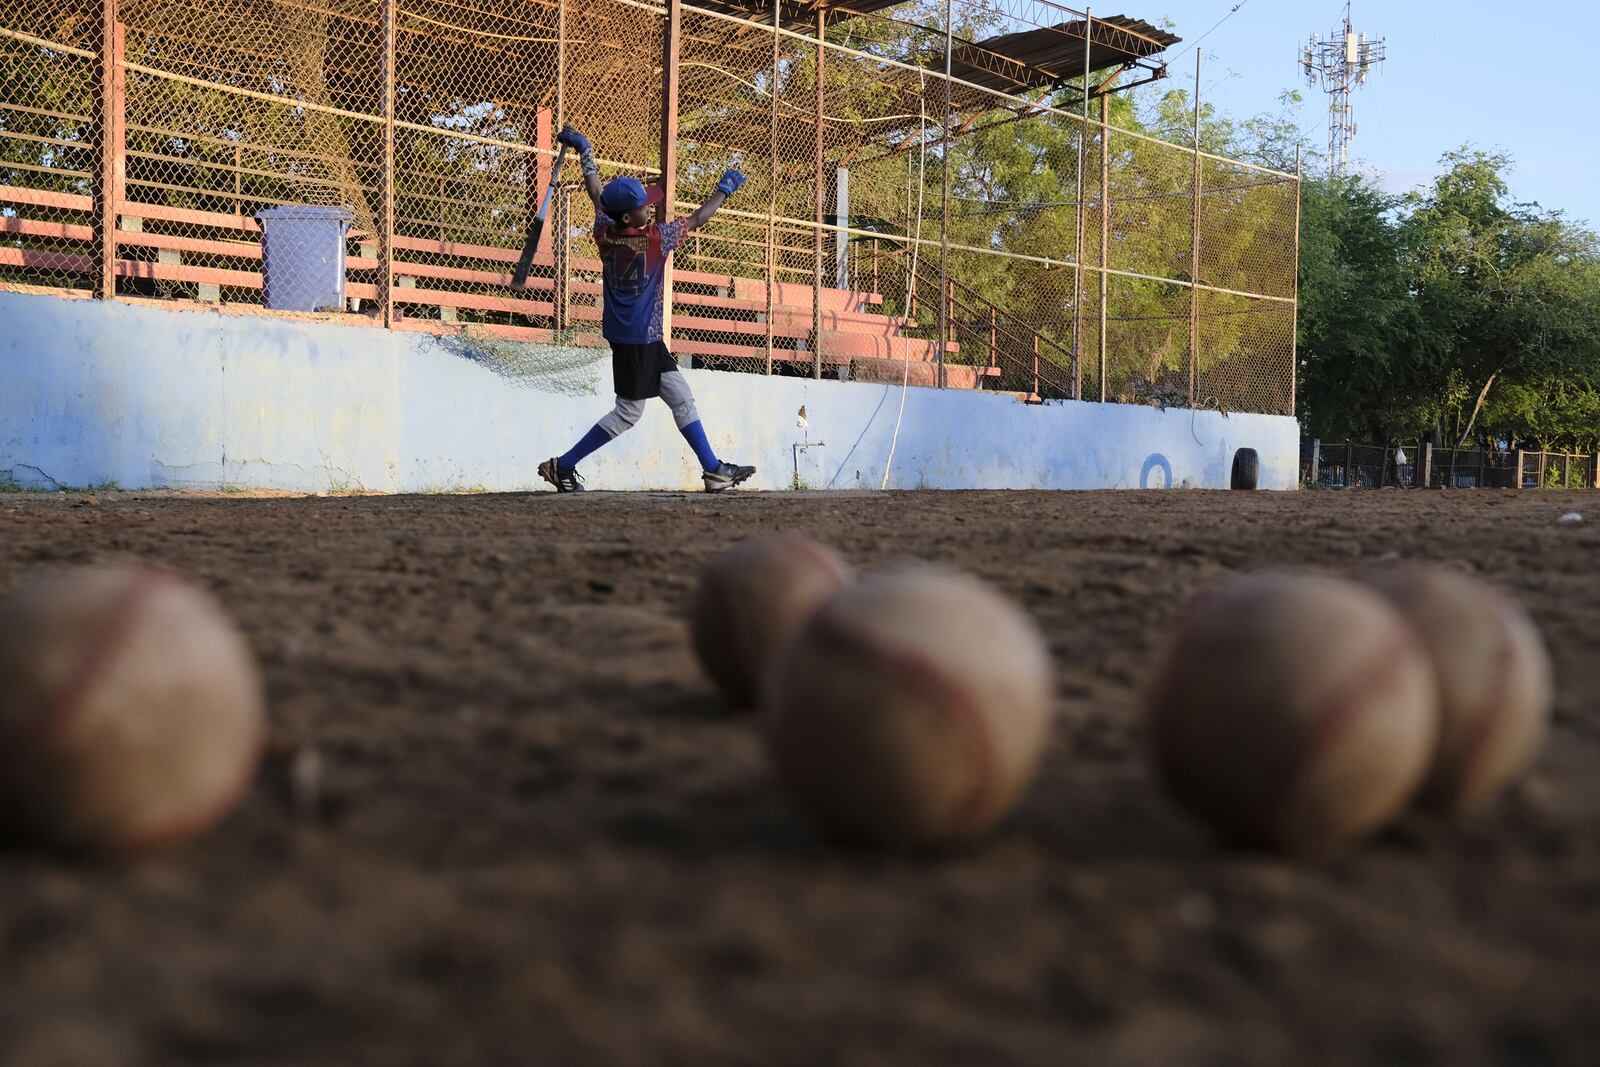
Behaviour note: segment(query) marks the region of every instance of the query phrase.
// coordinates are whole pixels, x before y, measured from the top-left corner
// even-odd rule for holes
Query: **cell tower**
[[[1344,9],[1342,28],[1331,32],[1325,41],[1314,33],[1309,43],[1301,48],[1299,58],[1308,86],[1320,85],[1329,96],[1329,165],[1331,174],[1342,174],[1348,162],[1348,147],[1357,132],[1350,97],[1352,90],[1364,84],[1372,68],[1386,59],[1386,43],[1384,39],[1369,40],[1366,33],[1357,34],[1352,25],[1349,2]]]

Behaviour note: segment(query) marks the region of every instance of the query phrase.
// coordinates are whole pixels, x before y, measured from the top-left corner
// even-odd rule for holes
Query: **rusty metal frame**
[[[779,174],[778,155],[778,78],[781,35],[779,31],[782,0],[773,0],[773,21],[769,102],[769,130],[770,140],[769,163],[769,207],[765,224],[765,264],[766,268],[765,291],[765,373],[770,376],[773,371],[775,343],[774,320],[776,305],[775,282],[777,270],[776,246],[777,192]]]
[[[662,57],[661,137],[659,163],[664,192],[663,200],[656,210],[657,221],[663,223],[669,220],[676,204],[676,175],[680,62],[680,47],[682,28],[682,0],[667,0],[667,16],[663,26]],[[672,257],[668,256],[662,281],[662,331],[664,340],[670,349],[672,336],[674,274]]]
[[[378,317],[385,328],[392,327],[395,319],[394,282],[394,243],[396,224],[396,142],[397,21],[396,0],[381,0],[381,109],[383,124],[383,143],[380,170],[380,209],[376,220],[378,252],[377,285]]]
[[[1107,399],[1107,367],[1108,265],[1110,221],[1109,149],[1111,128],[1109,124],[1108,96],[1100,95],[1100,192],[1099,207],[1100,217],[1098,329],[1097,336],[1098,378],[1098,401],[1104,403]]]
[[[1071,399],[1082,399],[1082,375],[1084,271],[1084,159],[1087,149],[1090,123],[1089,112],[1092,42],[1094,22],[1092,14],[1086,7],[1084,23],[1084,52],[1082,108],[1076,165],[1076,199],[1074,255],[1074,318],[1071,363]]]
[[[93,187],[92,256],[94,263],[93,291],[97,298],[109,300],[116,297],[117,226],[126,172],[125,132],[125,29],[119,18],[118,0],[102,0],[100,36],[98,44],[91,121],[98,143],[98,178]]]
[[[813,379],[820,379],[822,375],[823,353],[822,277],[824,206],[826,185],[824,132],[825,60],[827,49],[825,39],[826,11],[819,7],[816,15],[815,106],[814,201],[813,257],[813,326],[812,335]]]
[[[953,84],[951,79],[953,43],[953,0],[945,0],[945,74],[944,78],[945,98],[941,124],[943,128],[941,158],[942,176],[941,180],[942,218],[940,240],[940,265],[938,301],[938,349],[936,353],[936,381],[939,388],[946,388],[945,358],[950,339],[950,293],[948,268],[950,209],[950,147],[953,118]]]
[[[1180,170],[1183,148],[1127,129],[1112,131],[1107,98],[1111,92],[1122,92],[1146,81],[1131,80],[1148,74],[1151,81],[1168,73],[1165,65],[1155,66],[1152,60],[1124,60],[1108,47],[1122,28],[1097,19],[1086,9],[1080,22],[1061,27],[1059,33],[1082,37],[1084,47],[1082,93],[1075,84],[1053,96],[1043,90],[1024,96],[965,81],[952,75],[965,63],[982,65],[991,60],[1010,69],[1019,62],[997,51],[990,57],[983,54],[981,44],[959,48],[960,38],[953,32],[957,3],[977,5],[977,0],[945,0],[945,115],[939,133],[942,147],[941,215],[937,364],[938,385],[947,388],[953,372],[948,369],[949,347],[958,334],[964,336],[970,322],[958,278],[961,265],[952,256],[970,251],[1074,269],[1074,320],[1073,323],[1071,396],[1091,400],[1096,392],[1102,399],[1111,393],[1106,365],[1111,352],[1106,325],[1118,319],[1109,315],[1109,279],[1111,276],[1155,277],[1136,272],[1147,268],[1143,262],[1128,264],[1133,270],[1113,270],[1109,266],[1113,221],[1111,219],[1111,152],[1113,141],[1120,150],[1129,148],[1140,140],[1175,148],[1175,157],[1167,161]],[[799,204],[793,209],[798,218],[780,218],[780,180],[794,180],[799,186],[788,191],[798,195],[805,186],[805,156],[798,156],[786,179],[777,149],[789,134],[788,121],[803,129],[804,122],[813,120],[801,100],[794,116],[784,115],[774,94],[770,115],[762,115],[766,108],[756,102],[748,124],[751,128],[746,139],[757,154],[766,138],[759,128],[764,120],[771,124],[772,158],[769,160],[769,203],[767,205],[766,371],[775,370],[776,349],[785,352],[785,358],[799,360],[802,368],[806,358],[779,346],[774,338],[784,335],[773,327],[774,307],[782,302],[774,281],[786,268],[804,276],[797,257],[806,255],[803,236],[791,252],[783,247],[783,230],[791,225],[815,227],[810,248],[812,264],[813,320],[810,371],[814,377],[824,374],[823,350],[827,321],[822,291],[834,284],[832,272],[823,271],[829,255],[824,246],[832,166],[855,162],[872,150],[863,141],[859,147],[843,151],[847,146],[824,135],[838,131],[824,128],[835,120],[826,117],[830,101],[837,107],[840,94],[834,88],[844,89],[838,64],[853,54],[882,65],[881,76],[885,84],[903,90],[906,87],[895,78],[918,77],[924,72],[892,57],[874,56],[851,47],[842,37],[837,44],[829,42],[828,26],[848,10],[847,4],[801,5],[790,0],[754,0],[766,7],[771,27],[753,28],[756,16],[735,17],[725,8],[714,17],[741,24],[741,60],[759,68],[766,50],[764,33],[771,33],[773,79],[786,61],[783,38],[815,48],[816,95],[813,152],[805,152],[812,131],[792,131],[799,143],[793,146],[812,159],[813,211],[807,216]],[[956,142],[974,131],[1021,120],[1043,112],[1083,126],[1077,159],[1077,248],[1073,260],[1012,254],[1003,244],[991,249],[973,247],[956,240],[950,226],[960,214],[961,194],[954,192],[957,162],[950,153]],[[90,169],[93,197],[84,199],[91,223],[72,238],[91,243],[93,255],[77,257],[73,270],[80,280],[70,283],[104,298],[115,298],[119,275],[128,271],[130,264],[118,260],[118,211],[130,175],[126,172],[127,160],[138,154],[128,152],[124,84],[130,70],[135,78],[160,77],[180,84],[191,84],[266,103],[282,102],[271,93],[200,79],[144,64],[136,53],[130,60],[123,53],[119,9],[132,7],[121,0],[101,0],[99,52],[91,51],[93,44],[75,53],[92,64],[95,88],[89,127],[92,138],[88,143],[98,154]],[[350,267],[364,275],[375,268],[377,286],[352,285],[371,313],[373,299],[377,301],[376,317],[386,326],[422,325],[399,322],[405,303],[396,304],[395,298],[407,295],[393,288],[399,279],[396,274],[397,245],[406,246],[407,238],[398,234],[406,219],[398,216],[397,194],[400,193],[396,161],[397,135],[405,136],[407,130],[427,128],[398,119],[398,49],[410,40],[410,18],[406,26],[398,26],[398,0],[378,0],[373,21],[366,23],[369,32],[376,27],[381,45],[377,75],[361,90],[362,99],[337,108],[327,103],[305,105],[329,114],[352,115],[370,122],[377,118],[377,160],[370,148],[362,148],[359,166],[369,167],[376,162],[380,178],[376,192],[381,199],[375,203],[373,236],[379,252],[365,252]],[[1221,160],[1223,157],[1206,153],[1202,142],[1202,54],[1196,51],[1191,184],[1190,190],[1189,353],[1186,368],[1172,368],[1164,372],[1172,378],[1187,371],[1190,404],[1202,401],[1207,389],[1217,389],[1221,379],[1200,382],[1198,366],[1204,345],[1211,344],[1214,358],[1220,354],[1205,334],[1202,312],[1207,323],[1221,315],[1269,313],[1278,324],[1273,344],[1281,340],[1282,315],[1298,308],[1298,277],[1292,278],[1292,292],[1287,296],[1232,291],[1205,283],[1226,280],[1215,276],[1225,261],[1212,264],[1207,269],[1201,257],[1210,249],[1203,232],[1208,222],[1216,226],[1224,220],[1206,211],[1214,211],[1219,194],[1233,187],[1248,188],[1249,182],[1234,187],[1225,178],[1222,186],[1208,186],[1204,179],[1208,159]],[[691,0],[661,0],[660,4],[632,3],[630,6],[649,11],[652,19],[665,19],[659,30],[652,24],[650,33],[661,32],[662,62],[660,133],[660,179],[668,193],[660,217],[667,217],[677,207],[676,168],[680,156],[677,144],[680,96],[687,92],[692,100],[696,77],[681,64],[682,32],[694,34],[695,14],[684,20],[685,7],[692,13],[701,11]],[[554,100],[546,92],[541,98],[543,107],[554,106],[557,123],[567,116],[564,58],[573,57],[578,47],[567,39],[575,18],[567,18],[567,0],[546,0],[544,5],[557,23],[554,40],[538,39],[556,54]],[[541,260],[556,267],[556,307],[549,317],[558,331],[569,323],[561,291],[572,261],[560,242]],[[901,126],[874,127],[879,143],[888,146],[887,152],[880,153],[898,156],[924,143],[933,151],[932,129],[926,135],[901,139]],[[1263,394],[1261,403],[1276,411],[1286,400],[1291,412],[1298,400],[1293,366],[1298,362],[1298,324],[1292,324],[1289,350],[1290,378],[1286,393]],[[1236,312],[1202,298],[1201,290],[1246,298],[1249,309]],[[1057,72],[1047,53],[1019,49],[1016,54],[1043,64],[1029,78],[1056,77]],[[535,159],[529,161],[529,172],[548,172],[548,129],[538,136]],[[503,138],[464,135],[470,141],[521,149],[525,154],[531,146],[518,142],[515,132]],[[1269,265],[1274,281],[1242,282],[1246,288],[1270,288],[1281,294],[1281,256]],[[1098,332],[1092,348],[1087,340],[1095,329],[1086,301],[1095,299],[1090,273],[1098,273]],[[1274,181],[1253,184],[1295,181],[1297,193],[1303,180],[1303,159],[1297,159],[1296,173],[1270,172]],[[1089,146],[1098,143],[1100,154],[1099,194],[1093,193],[1094,173],[1089,169]],[[1275,228],[1288,221],[1290,207],[1280,197],[1263,198],[1274,205]],[[571,226],[571,212],[564,211],[565,200],[555,204],[555,219],[564,240]],[[1099,253],[1092,251],[1096,240],[1087,206],[1099,200]],[[236,214],[240,208],[239,172],[249,176],[238,163],[239,147],[233,146],[236,161],[233,187]],[[1059,311],[1052,313],[1051,344],[1065,332],[1067,324]],[[1301,203],[1298,194],[1292,209],[1295,220],[1294,259],[1298,259]],[[760,224],[761,205],[752,205],[754,212],[731,211],[730,216]],[[1086,396],[1083,375],[1099,373],[1099,385]],[[671,274],[667,275],[666,325],[671,330]],[[1184,313],[1176,306],[1177,291],[1164,299],[1175,319]],[[1276,369],[1283,350],[1261,348],[1262,355],[1270,354]],[[1097,136],[1094,129],[1092,101],[1099,100]],[[1181,275],[1155,279],[1182,286]],[[908,301],[916,296],[918,280],[913,278]],[[933,242],[921,238],[916,243],[931,251]],[[446,203],[442,194],[437,198],[420,195],[421,199]],[[881,113],[893,119],[905,118],[886,109]],[[869,67],[868,77],[878,77],[879,67]],[[976,108],[993,117],[986,125]],[[838,227],[841,233],[856,234],[848,225]],[[804,58],[796,58],[802,79]],[[1001,5],[1015,7],[1014,0],[1002,0]],[[1219,169],[1213,168],[1213,182],[1218,181]],[[543,318],[543,312],[521,312]],[[1131,47],[1144,47],[1130,37]],[[1109,64],[1114,70],[1109,77],[1104,76]],[[441,229],[441,245],[449,235]],[[1181,211],[1180,199],[1170,206]],[[1072,97],[1070,110],[1062,101]],[[759,353],[748,363],[759,363]],[[1121,199],[1116,204],[1122,209],[1126,201]],[[828,74],[835,76],[830,89]],[[1181,198],[1185,193],[1164,194]],[[840,284],[855,284],[855,278]],[[1100,56],[1092,48],[1102,47]],[[926,42],[936,49],[937,41]],[[407,181],[414,175],[407,170]]]

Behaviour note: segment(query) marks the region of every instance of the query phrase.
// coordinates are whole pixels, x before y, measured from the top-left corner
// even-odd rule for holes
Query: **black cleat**
[[[703,475],[705,491],[709,493],[725,491],[742,483],[755,473],[756,467],[736,465],[723,461],[716,471],[707,472]]]
[[[560,470],[558,458],[552,458],[539,465],[538,473],[560,493],[584,491],[581,478],[574,469],[567,471]]]

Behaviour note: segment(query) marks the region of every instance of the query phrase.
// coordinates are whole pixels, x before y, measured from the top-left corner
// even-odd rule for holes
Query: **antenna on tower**
[[[1344,173],[1348,160],[1349,145],[1357,131],[1350,99],[1352,90],[1365,84],[1372,69],[1386,60],[1386,39],[1369,39],[1366,33],[1357,33],[1352,26],[1350,3],[1346,2],[1341,26],[1330,33],[1325,41],[1314,32],[1308,43],[1299,49],[1299,63],[1308,85],[1315,87],[1319,84],[1329,96],[1329,171],[1336,175]]]

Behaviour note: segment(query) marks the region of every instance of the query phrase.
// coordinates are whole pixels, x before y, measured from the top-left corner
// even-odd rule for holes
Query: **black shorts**
[[[679,370],[677,363],[662,341],[643,344],[629,344],[612,341],[611,345],[613,357],[614,392],[623,399],[642,400],[660,396],[660,375]]]

